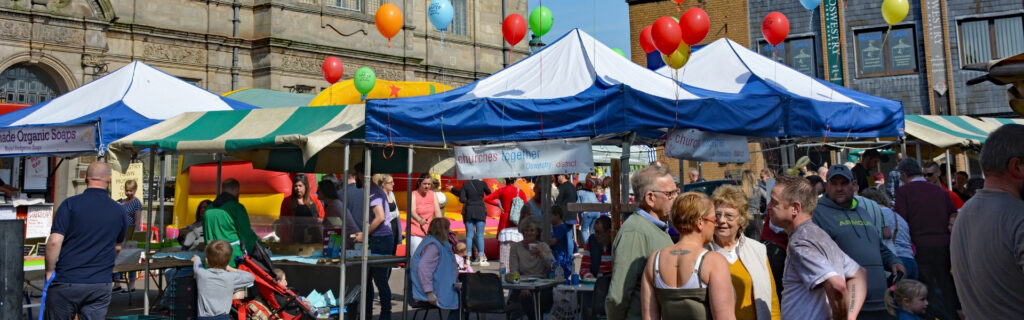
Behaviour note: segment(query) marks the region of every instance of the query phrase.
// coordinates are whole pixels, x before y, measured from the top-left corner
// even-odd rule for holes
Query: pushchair
[[[266,250],[257,244],[251,252],[246,252],[243,244],[243,255],[236,260],[239,270],[251,273],[254,277],[254,285],[249,288],[246,299],[237,299],[232,301],[232,311],[237,315],[232,315],[232,319],[247,320],[269,320],[273,319],[288,320],[297,320],[316,319],[316,311],[300,299],[294,292],[278,283],[270,257]]]

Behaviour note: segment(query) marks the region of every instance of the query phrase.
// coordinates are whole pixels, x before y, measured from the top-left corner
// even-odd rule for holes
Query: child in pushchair
[[[238,269],[253,274],[255,279],[254,286],[249,288],[249,293],[246,298],[233,300],[233,308],[237,313],[237,319],[244,320],[268,320],[272,319],[289,320],[297,320],[316,319],[315,312],[309,305],[299,299],[299,296],[287,288],[282,275],[277,274],[265,249],[257,245],[252,252],[244,254],[237,261]]]

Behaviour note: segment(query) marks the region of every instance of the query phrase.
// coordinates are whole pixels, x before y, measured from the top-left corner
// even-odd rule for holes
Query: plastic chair
[[[415,309],[413,315],[413,320],[416,320],[421,311],[424,314],[422,319],[426,320],[429,316],[429,313],[433,310],[437,311],[439,318],[441,318],[441,312],[439,308],[435,305],[422,301],[418,301],[414,299],[410,298],[409,307]]]
[[[496,314],[506,314],[506,319],[510,319],[511,313],[515,308],[506,303],[502,287],[502,282],[497,274],[483,273],[479,273],[464,274],[462,293],[463,312],[466,314],[464,319],[468,319],[470,313],[476,313],[479,320],[481,313]]]

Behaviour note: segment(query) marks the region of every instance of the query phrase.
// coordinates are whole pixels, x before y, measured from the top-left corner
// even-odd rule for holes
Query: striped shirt
[[[141,202],[137,197],[126,203],[124,198],[118,202],[121,203],[128,218],[128,222],[129,226],[136,226],[135,215],[142,210],[142,206]]]

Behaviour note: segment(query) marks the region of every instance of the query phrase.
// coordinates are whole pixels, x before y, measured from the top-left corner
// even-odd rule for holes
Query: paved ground
[[[108,312],[108,317],[114,317],[128,315],[143,315],[143,294],[144,282],[140,279],[136,284],[136,291],[130,294],[124,293],[117,293],[112,295],[111,302]],[[405,269],[394,269],[390,281],[393,294],[392,305],[393,319],[412,319],[412,309],[407,316],[402,318],[404,282]],[[476,271],[497,273],[499,268],[497,261],[492,261],[488,267],[473,266]],[[150,296],[151,306],[156,304],[156,298],[159,293],[155,288],[155,284],[151,281]],[[33,302],[38,303],[40,298],[38,290],[26,287],[33,295]],[[480,319],[505,319],[504,315],[482,315]],[[379,315],[380,307],[379,302],[374,304],[374,316]],[[439,319],[437,312],[431,312],[428,319]],[[32,309],[32,319],[38,319],[37,309]],[[41,287],[42,283],[32,283],[36,286]],[[23,318],[28,319],[27,314],[23,314]],[[477,318],[474,314],[473,319]]]

